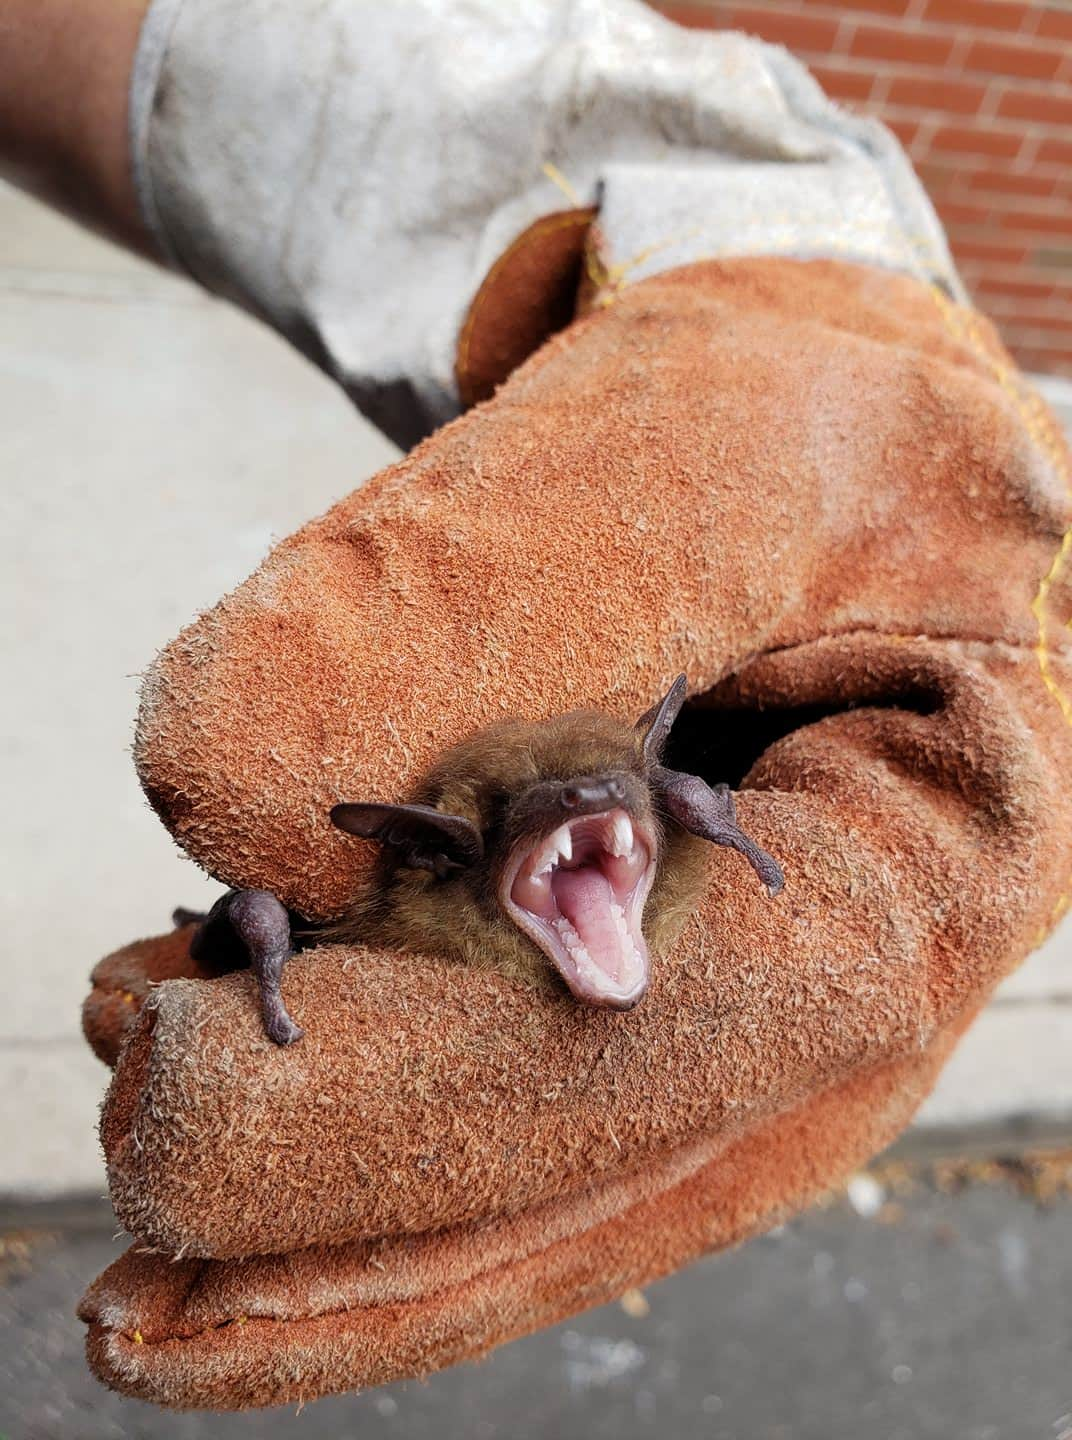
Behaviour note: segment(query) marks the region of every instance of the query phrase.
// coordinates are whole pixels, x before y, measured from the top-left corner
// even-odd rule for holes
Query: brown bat
[[[375,944],[454,957],[546,985],[559,976],[579,1002],[626,1011],[640,1001],[649,984],[650,952],[670,943],[697,897],[702,880],[702,840],[736,848],[751,864],[773,897],[785,883],[778,863],[739,829],[730,789],[663,766],[663,749],[687,693],[682,674],[662,700],[635,725],[595,711],[577,711],[542,722],[505,721],[447,750],[406,803],[346,803],[332,808],[331,821],[349,834],[378,841],[383,848],[372,873],[343,919],[313,932],[293,930],[299,944],[330,942]],[[258,979],[267,1034],[281,1045],[303,1034],[286,1012],[278,987],[284,964],[293,947],[291,915],[267,892],[233,891],[218,901],[195,938],[193,952],[203,965],[218,972],[251,963]]]

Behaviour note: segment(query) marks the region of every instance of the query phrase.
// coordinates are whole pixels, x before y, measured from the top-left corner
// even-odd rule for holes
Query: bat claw
[[[281,1047],[289,1046],[302,1039],[305,1033],[302,1027],[298,1026],[281,1007],[278,1012],[265,1015],[265,1030],[268,1037],[273,1043]]]

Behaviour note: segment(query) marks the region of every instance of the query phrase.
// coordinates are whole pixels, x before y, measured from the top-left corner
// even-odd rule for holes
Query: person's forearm
[[[148,253],[156,253],[139,217],[131,174],[127,136],[128,85],[140,24],[150,0],[5,0],[0,13],[0,174],[96,229]]]

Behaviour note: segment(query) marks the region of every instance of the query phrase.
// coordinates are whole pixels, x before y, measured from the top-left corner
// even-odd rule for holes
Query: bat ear
[[[345,832],[377,841],[398,851],[401,863],[409,867],[430,870],[441,879],[454,870],[467,868],[481,859],[484,852],[482,836],[476,826],[464,817],[443,813],[430,806],[418,804],[345,803],[334,806],[330,813],[332,823]]]
[[[656,764],[659,760],[671,729],[681,709],[687,694],[687,676],[683,673],[677,677],[664,697],[638,720],[635,729],[642,734],[642,751],[644,759],[650,764]]]
[[[713,843],[729,846],[743,855],[751,864],[773,899],[784,887],[784,875],[776,860],[746,835],[738,826],[733,796],[727,785],[709,787],[700,777],[675,771],[656,764],[651,775],[652,791],[671,817],[686,830]]]

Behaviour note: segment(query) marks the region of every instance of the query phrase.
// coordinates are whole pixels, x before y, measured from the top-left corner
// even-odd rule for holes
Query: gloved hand
[[[709,749],[746,737],[739,810],[746,827],[784,866],[785,893],[771,904],[736,855],[711,849],[703,899],[668,952],[654,955],[650,993],[631,1013],[587,1010],[566,994],[432,957],[322,945],[289,963],[284,995],[306,1038],[282,1050],[265,1039],[249,975],[166,980],[139,1007],[145,974],[183,971],[188,932],[103,968],[90,1004],[99,1049],[112,1051],[129,1025],[101,1127],[116,1213],[138,1242],[86,1295],[90,1363],[109,1385],[167,1405],[230,1408],[290,1401],[436,1369],[619,1293],[786,1218],[891,1140],[925,1094],[956,1038],[995,983],[1045,935],[1062,907],[1072,856],[1066,550],[1068,460],[1053,422],[1015,373],[987,323],[917,281],[861,265],[770,258],[695,264],[594,299],[593,312],[548,343],[485,403],[279,546],[253,577],[183,633],[161,656],[145,688],[136,755],[145,790],[179,843],[226,884],[267,889],[312,920],[339,914],[372,856],[328,824],[331,805],[356,796],[396,800],[446,745],[502,715],[548,716],[582,704],[639,715],[683,669],[697,698],[679,742]]]

